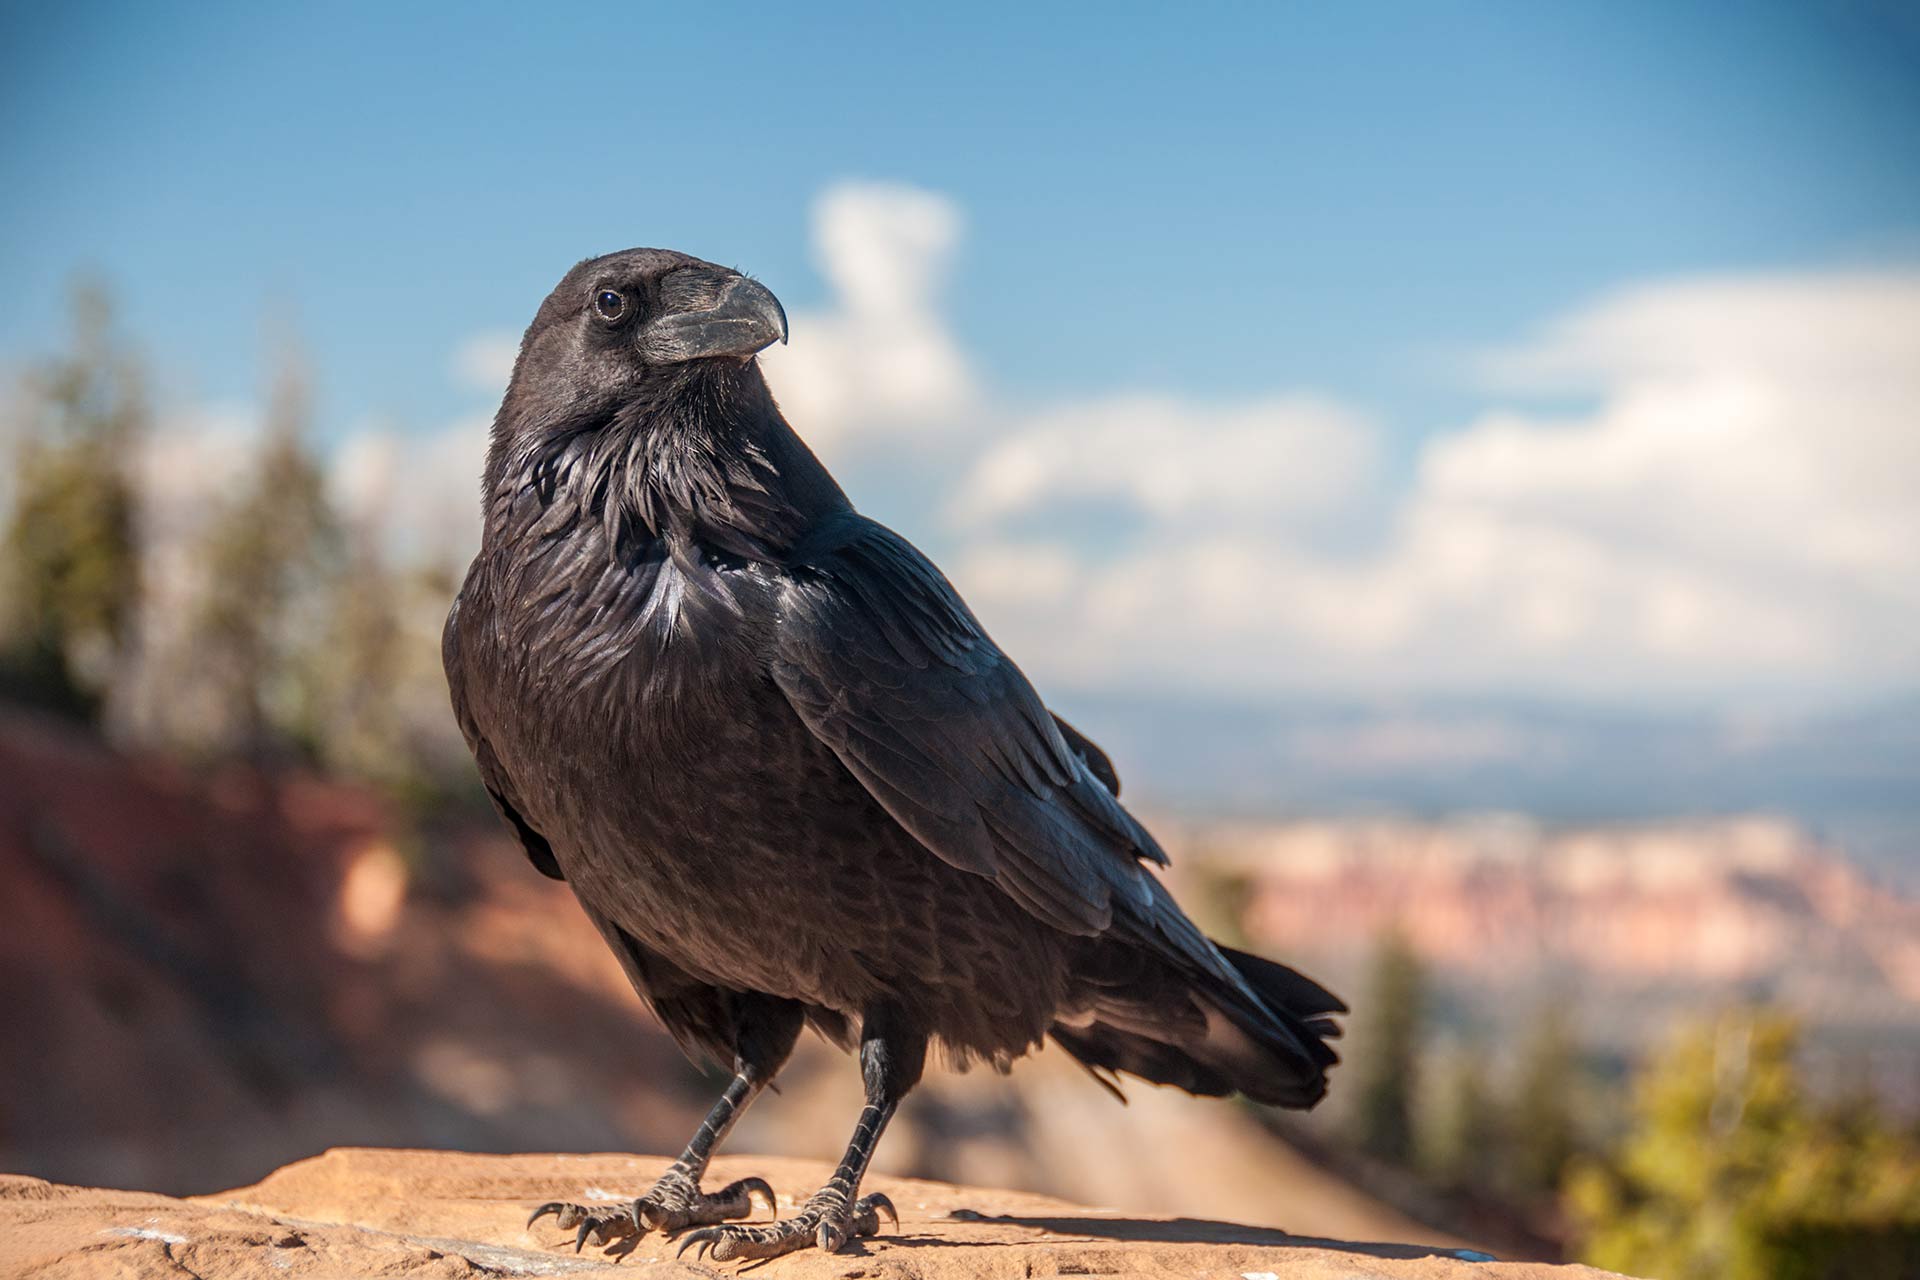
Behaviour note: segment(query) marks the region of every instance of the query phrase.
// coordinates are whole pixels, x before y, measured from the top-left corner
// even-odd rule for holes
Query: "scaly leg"
[[[877,1234],[883,1211],[898,1226],[898,1214],[884,1194],[858,1198],[858,1190],[878,1140],[905,1095],[919,1079],[924,1066],[927,1036],[908,1026],[889,1009],[870,1014],[864,1021],[860,1055],[865,1088],[865,1104],[845,1155],[826,1185],[814,1194],[794,1217],[766,1226],[714,1225],[693,1232],[683,1239],[679,1252],[697,1246],[697,1257],[711,1256],[715,1261],[772,1258],[813,1244],[828,1253],[837,1252],[849,1239]]]
[[[756,1197],[775,1212],[774,1193],[765,1181],[756,1177],[738,1180],[713,1193],[703,1192],[699,1186],[714,1150],[744,1109],[776,1075],[790,1053],[804,1018],[799,1006],[781,1002],[778,1007],[761,1006],[763,1015],[742,1031],[735,1064],[736,1075],[683,1152],[650,1190],[626,1207],[595,1207],[565,1202],[549,1202],[535,1209],[527,1226],[552,1213],[561,1229],[576,1229],[575,1252],[590,1241],[599,1246],[625,1242],[624,1255],[649,1229],[671,1234],[687,1228],[749,1217]]]

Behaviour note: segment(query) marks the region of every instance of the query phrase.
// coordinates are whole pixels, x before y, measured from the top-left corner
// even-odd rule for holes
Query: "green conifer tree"
[[[326,586],[339,569],[340,533],[326,493],[324,473],[305,441],[310,410],[307,382],[298,362],[288,357],[274,380],[263,440],[251,474],[227,498],[208,529],[198,557],[206,580],[197,605],[194,648],[200,671],[218,688],[219,723],[213,727],[211,747],[256,758],[315,751],[321,709],[312,651],[327,643]]]
[[[1567,1017],[1568,1000],[1550,997],[1533,1011],[1521,1049],[1509,1118],[1505,1127],[1511,1138],[1509,1184],[1525,1195],[1556,1192],[1579,1141],[1574,1111],[1582,1086],[1578,1051]]]
[[[1497,1181],[1505,1147],[1505,1128],[1492,1092],[1491,1069],[1482,1043],[1473,1040],[1458,1044],[1438,1061],[1439,1075],[1430,1103],[1422,1108],[1424,1123],[1421,1127],[1421,1164],[1436,1185],[1448,1191],[1483,1190]]]
[[[1426,1015],[1426,982],[1421,963],[1404,936],[1396,930],[1385,933],[1378,942],[1355,1027],[1353,1060],[1359,1077],[1353,1083],[1355,1101],[1352,1116],[1357,1141],[1364,1150],[1384,1160],[1403,1165],[1411,1163],[1415,1152],[1414,1101],[1418,1086],[1417,1072]]]
[[[29,430],[14,461],[13,507],[5,532],[0,578],[4,583],[4,645],[0,652],[0,686],[22,699],[95,720],[124,665],[140,601],[140,558],[134,464],[149,415],[137,365],[114,338],[108,302],[98,290],[82,284],[75,291],[73,348],[29,375]]]

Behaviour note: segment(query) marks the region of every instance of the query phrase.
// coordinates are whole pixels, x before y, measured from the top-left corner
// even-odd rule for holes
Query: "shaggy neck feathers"
[[[517,421],[515,397],[509,396],[496,423],[487,476],[490,499],[517,507],[530,495],[538,503],[537,525],[552,530],[559,516],[567,526],[598,525],[615,560],[643,557],[661,543],[675,559],[693,556],[778,563],[819,520],[850,507],[838,485],[782,418],[756,365],[703,362],[660,371],[634,396],[610,411],[551,415],[551,421]]]

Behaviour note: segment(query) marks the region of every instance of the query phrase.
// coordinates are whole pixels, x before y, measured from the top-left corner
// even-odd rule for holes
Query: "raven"
[[[567,882],[643,999],[686,1051],[732,1069],[734,1078],[680,1158],[648,1193],[618,1211],[551,1202],[534,1213],[616,1249],[657,1228],[719,1259],[772,1257],[814,1243],[827,1252],[877,1230],[887,1200],[858,1192],[875,1143],[936,1045],[959,1065],[982,1060],[1002,1069],[1049,1037],[1117,1095],[1117,1072],[1197,1093],[1307,1109],[1324,1095],[1341,1000],[1290,968],[1210,942],[1145,866],[1168,858],[1118,799],[1120,784],[1106,755],[1045,705],[934,565],[900,535],[863,516],[778,411],[755,357],[788,330],[777,298],[750,277],[673,251],[636,249],[580,262],[544,301],[524,337],[485,458],[483,541],[446,622],[442,649],[455,712],[493,802],[541,873]],[[716,1143],[786,1061],[803,1025],[859,1056],[866,1102],[839,1167],[796,1215],[766,1226],[739,1223],[771,1189],[753,1178],[707,1193],[699,1184]]]

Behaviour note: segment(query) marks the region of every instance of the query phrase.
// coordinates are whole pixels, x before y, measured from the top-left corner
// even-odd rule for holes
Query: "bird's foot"
[[[768,1225],[729,1225],[705,1227],[682,1238],[676,1257],[695,1247],[696,1258],[723,1261],[773,1258],[812,1245],[827,1253],[837,1252],[851,1239],[878,1235],[880,1214],[884,1213],[897,1229],[900,1219],[891,1201],[883,1194],[868,1195],[849,1204],[846,1193],[831,1185],[814,1194],[796,1216]]]
[[[623,1256],[650,1230],[670,1234],[692,1227],[750,1217],[756,1197],[778,1216],[772,1189],[760,1178],[740,1179],[713,1193],[702,1192],[696,1179],[676,1164],[644,1195],[625,1206],[592,1207],[566,1202],[549,1202],[538,1207],[528,1220],[528,1227],[551,1213],[562,1230],[576,1229],[575,1252],[588,1243],[611,1247]]]

